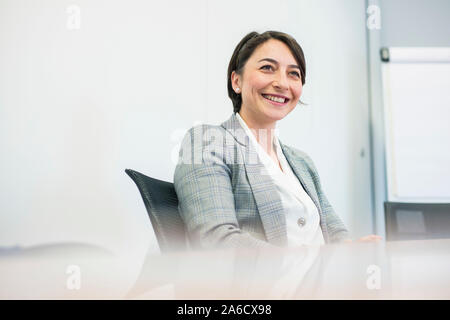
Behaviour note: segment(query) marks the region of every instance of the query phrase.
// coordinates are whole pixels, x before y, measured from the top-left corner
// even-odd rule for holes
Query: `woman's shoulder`
[[[284,144],[283,144],[280,142],[284,151],[295,157],[308,162],[312,162],[311,158],[310,157],[306,152],[299,149],[295,147]]]
[[[288,154],[289,159],[294,159],[298,161],[302,161],[314,172],[318,171],[317,170],[312,159],[311,158],[306,152],[294,147],[283,144],[282,145],[283,151]]]
[[[225,128],[219,125],[205,124],[198,124],[188,129],[185,134],[180,146],[179,154],[178,165],[185,164],[201,164],[203,165],[209,161],[216,162],[225,161],[227,154],[233,154],[232,150],[233,150],[235,144],[234,139],[227,131]]]
[[[224,128],[219,125],[215,125],[211,124],[201,123],[202,124],[197,124],[193,126],[186,131],[186,135],[191,135],[195,133],[205,132],[207,133],[211,131],[224,131]]]
[[[192,144],[203,148],[208,146],[215,145],[228,145],[235,140],[228,130],[222,125],[206,124],[203,123],[193,126],[187,130],[183,140],[182,145],[187,144]]]

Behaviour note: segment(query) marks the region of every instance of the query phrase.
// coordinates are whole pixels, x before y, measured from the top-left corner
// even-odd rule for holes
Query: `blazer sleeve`
[[[322,212],[322,214],[326,220],[326,224],[327,230],[329,237],[329,242],[341,242],[345,240],[350,239],[350,235],[347,229],[344,224],[340,218],[335,212],[333,208],[329,202],[322,188],[318,172],[311,158],[306,154],[302,152],[302,155],[306,162],[309,168],[312,178],[313,182],[314,182],[319,200],[319,202]]]
[[[231,170],[232,166],[227,165],[225,159],[226,148],[223,142],[225,135],[224,129],[202,125],[190,129],[185,136],[181,145],[178,162],[174,174],[174,186],[178,197],[180,214],[187,228],[191,246],[196,249],[251,247],[258,248],[263,247],[272,248],[276,247],[267,242],[253,237],[239,228],[235,210],[235,204],[231,180],[232,174]]]

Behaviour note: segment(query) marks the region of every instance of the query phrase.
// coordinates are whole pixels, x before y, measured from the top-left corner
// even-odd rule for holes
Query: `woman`
[[[234,112],[230,118],[219,126],[201,125],[190,129],[183,140],[179,162],[175,170],[174,183],[179,202],[180,213],[186,225],[190,240],[194,248],[295,246],[350,241],[347,230],[329,203],[322,189],[316,169],[310,158],[305,153],[282,144],[274,133],[277,122],[287,116],[298,104],[305,81],[305,61],[302,49],[292,37],[284,33],[273,31],[268,31],[261,34],[253,32],[245,36],[236,47],[228,66],[228,94],[233,103]],[[378,236],[370,236],[359,239],[364,241],[379,240]]]

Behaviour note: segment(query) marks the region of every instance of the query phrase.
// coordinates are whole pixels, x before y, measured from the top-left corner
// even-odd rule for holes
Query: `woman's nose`
[[[288,88],[287,81],[286,77],[281,73],[278,73],[275,78],[273,82],[273,86],[278,89],[281,90],[285,90]]]

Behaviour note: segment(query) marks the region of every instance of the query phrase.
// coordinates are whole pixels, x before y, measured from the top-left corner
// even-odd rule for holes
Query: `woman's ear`
[[[240,93],[241,91],[240,79],[240,75],[233,71],[231,75],[231,81],[233,89],[236,93]]]

